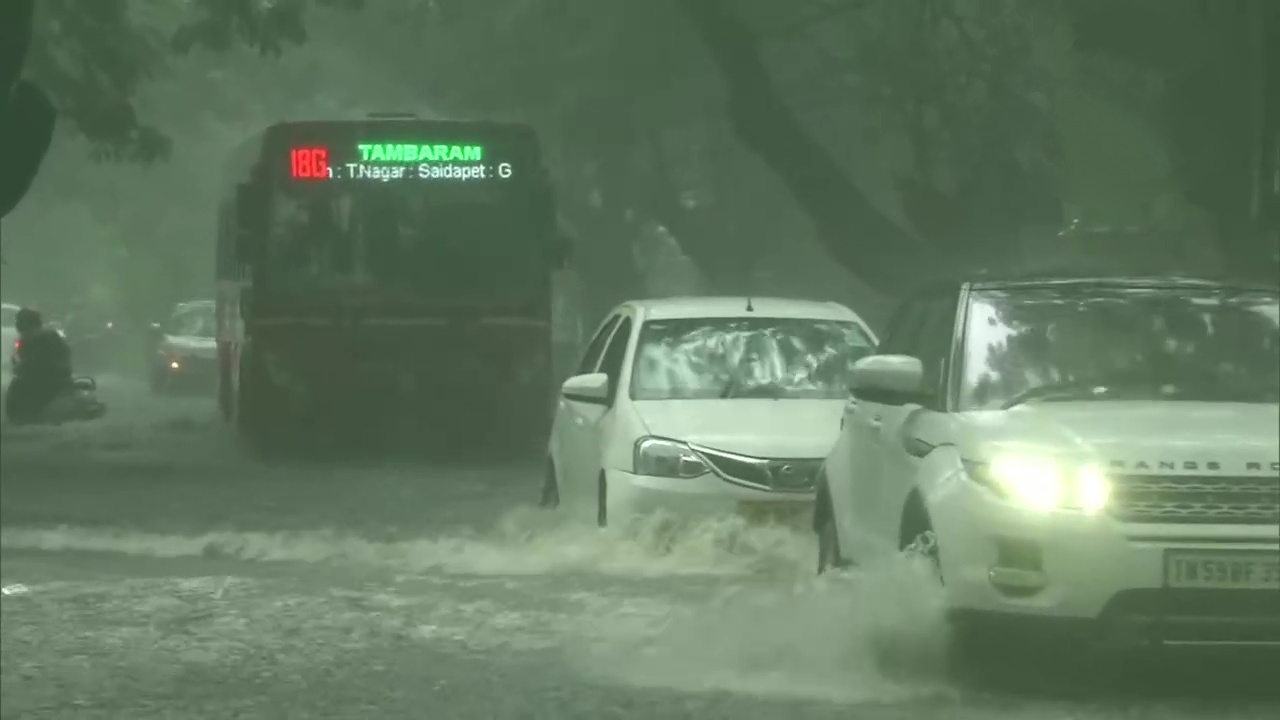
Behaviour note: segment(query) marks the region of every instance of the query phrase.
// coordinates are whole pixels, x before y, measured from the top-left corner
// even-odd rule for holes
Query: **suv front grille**
[[[723,478],[733,483],[776,492],[806,493],[814,490],[822,463],[821,459],[777,459],[759,458],[723,452],[702,447],[694,447],[695,451]]]
[[[1126,475],[1115,476],[1110,513],[1118,520],[1130,523],[1218,524],[1280,524],[1280,478],[1246,477]]]

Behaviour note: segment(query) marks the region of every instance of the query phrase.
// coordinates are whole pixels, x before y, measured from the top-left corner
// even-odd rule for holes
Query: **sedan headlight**
[[[640,475],[674,478],[695,478],[711,471],[704,460],[685,443],[663,438],[645,437],[636,442],[634,453],[634,473]]]
[[[1042,456],[1017,454],[999,454],[988,463],[966,463],[966,470],[970,478],[988,487],[1015,504],[1034,510],[1075,509],[1091,514],[1102,511],[1109,503],[1111,484],[1104,471],[1095,464],[1073,465]]]

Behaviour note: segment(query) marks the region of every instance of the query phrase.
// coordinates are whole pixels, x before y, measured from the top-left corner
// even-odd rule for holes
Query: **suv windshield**
[[[1217,288],[1074,288],[979,290],[971,296],[962,361],[961,410],[995,409],[1025,402],[1061,400],[1158,399],[1270,403],[1280,401],[1280,303],[1275,292],[1248,292]]]
[[[783,318],[693,318],[648,321],[641,328],[632,374],[631,398],[638,400],[745,398],[795,399],[814,398],[847,398],[849,371],[853,363],[874,351],[873,343],[864,330],[853,322]]]

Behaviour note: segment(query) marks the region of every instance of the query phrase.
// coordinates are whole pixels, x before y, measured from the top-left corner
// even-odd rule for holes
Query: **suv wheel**
[[[907,554],[915,555],[928,559],[931,563],[941,583],[942,577],[937,536],[933,529],[931,520],[919,496],[912,494],[903,513],[900,534],[900,551]]]

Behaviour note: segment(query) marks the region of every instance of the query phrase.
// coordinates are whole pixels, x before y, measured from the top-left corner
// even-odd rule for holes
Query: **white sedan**
[[[595,332],[573,377],[564,382],[552,430],[541,504],[593,509],[599,526],[662,509],[677,515],[735,513],[764,518],[806,514],[812,506],[818,470],[836,438],[848,393],[848,375],[853,362],[875,351],[876,337],[857,314],[840,304],[769,298],[702,298],[638,300],[617,306]]]

